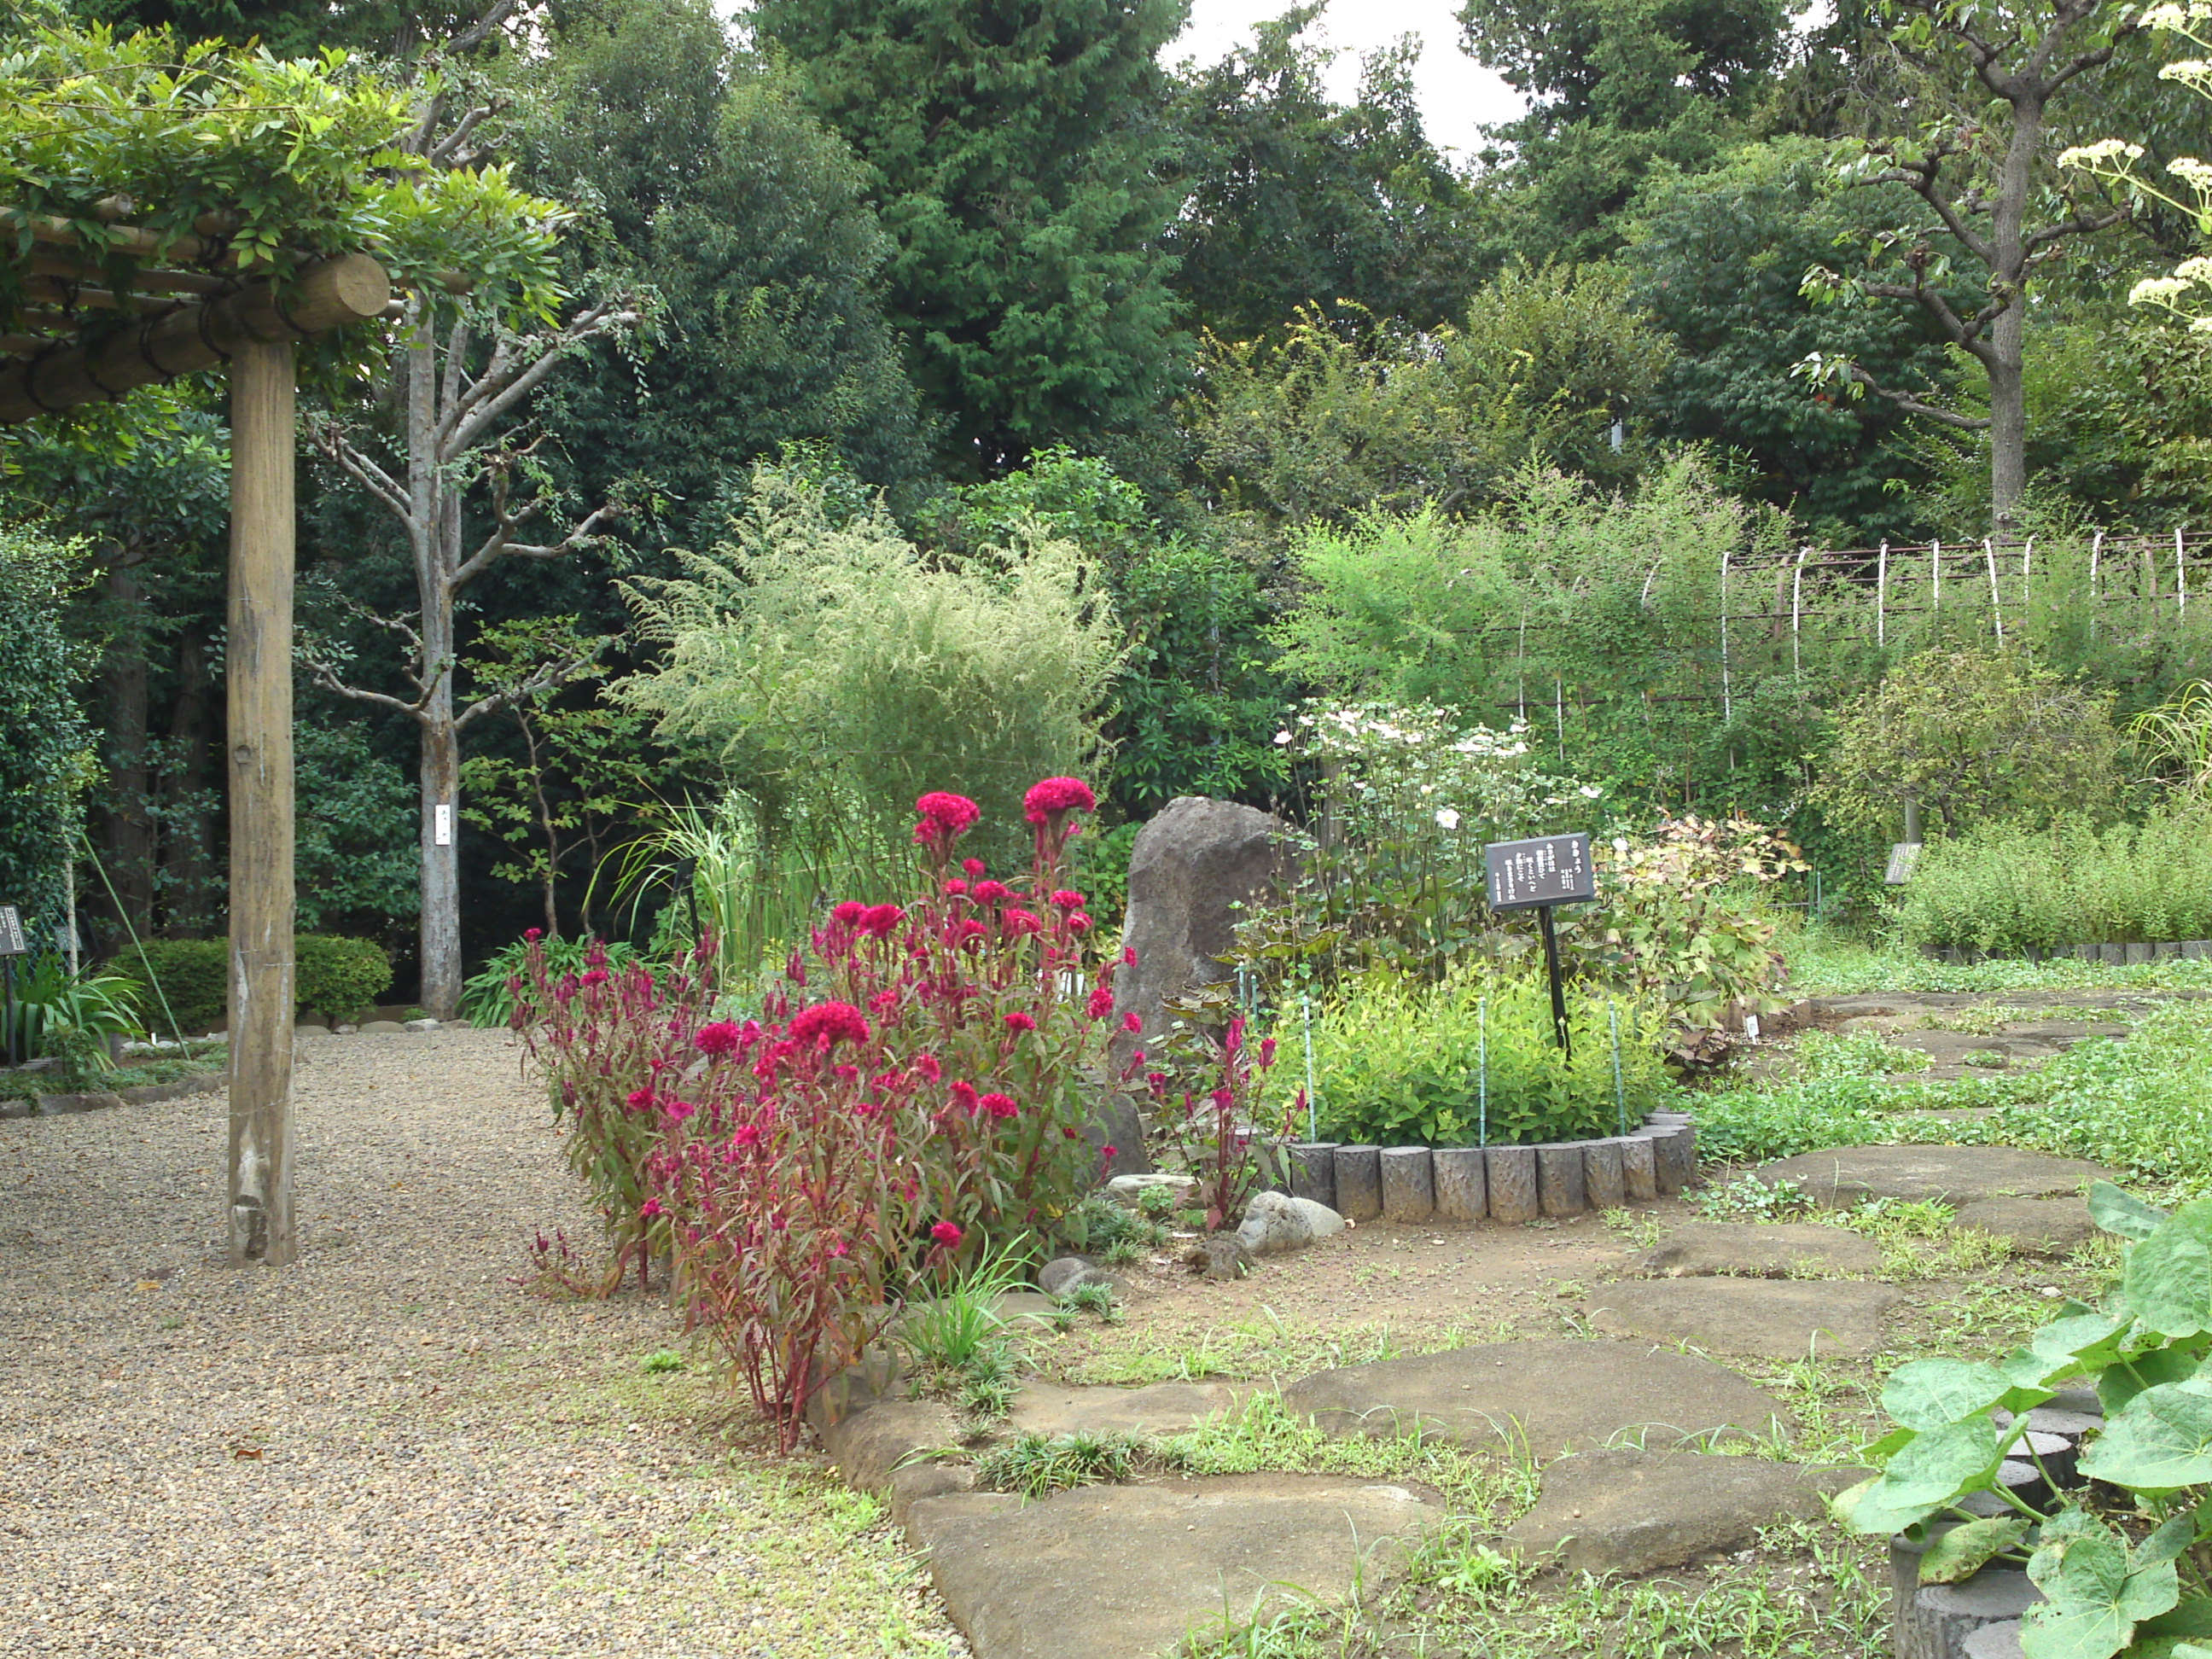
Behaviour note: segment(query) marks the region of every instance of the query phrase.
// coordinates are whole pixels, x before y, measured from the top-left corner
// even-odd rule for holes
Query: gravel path
[[[750,1422],[700,1368],[647,1375],[642,1356],[685,1346],[665,1305],[631,1293],[606,1303],[549,1300],[516,1287],[533,1231],[595,1237],[507,1034],[449,1031],[411,1036],[301,1036],[295,1098],[301,1261],[282,1273],[222,1266],[222,1097],[0,1125],[0,1655],[149,1656],[817,1656],[961,1654],[965,1649],[875,1512],[810,1467],[759,1455]]]

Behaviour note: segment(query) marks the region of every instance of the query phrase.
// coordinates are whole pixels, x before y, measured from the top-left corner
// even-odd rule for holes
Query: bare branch
[[[1991,423],[1989,418],[1965,416],[1928,403],[1917,395],[1882,386],[1863,368],[1855,363],[1850,366],[1854,381],[1911,413],[1961,429],[1987,430]]]
[[[508,540],[509,530],[539,510],[539,504],[534,501],[511,517],[500,509],[501,524],[453,576],[452,586],[455,592],[501,557],[508,556],[543,560],[555,558],[580,549],[592,538],[600,524],[620,516],[610,505],[598,507],[557,543],[544,544],[521,544]]]
[[[448,40],[441,49],[445,54],[451,55],[471,52],[483,45],[514,10],[518,0],[495,0],[472,26]]]
[[[325,420],[311,420],[308,428],[310,439],[320,451],[358,482],[405,524],[410,519],[410,507],[404,489],[373,459],[352,445],[335,422]]]
[[[564,683],[598,655],[596,646],[590,649],[579,649],[542,665],[518,684],[483,696],[463,708],[455,718],[456,729],[462,728],[480,716],[495,714],[538,691]]]
[[[2116,226],[2131,216],[2131,207],[2124,205],[2103,215],[2079,214],[2072,220],[2029,233],[2023,240],[2023,253],[2031,258],[2042,247],[2070,236],[2094,234]]]
[[[423,715],[425,699],[410,703],[383,693],[353,686],[339,678],[331,665],[313,656],[304,659],[316,684],[334,694],[356,701],[392,708],[420,720]]]
[[[641,321],[642,313],[635,308],[613,309],[617,301],[603,301],[567,324],[556,335],[534,337],[545,343],[542,355],[518,371],[507,386],[478,406],[447,438],[444,451],[457,454],[474,446],[489,425],[536,388],[552,371],[568,349]]]

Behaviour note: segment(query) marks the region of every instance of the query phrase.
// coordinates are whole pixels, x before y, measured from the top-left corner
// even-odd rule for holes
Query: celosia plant
[[[1036,849],[1028,878],[1007,884],[957,851],[978,811],[964,797],[933,792],[916,803],[927,888],[906,905],[842,903],[792,957],[757,1021],[720,1020],[705,943],[677,971],[548,981],[540,968],[518,1007],[570,1129],[572,1161],[591,1183],[621,1252],[637,1255],[672,1242],[686,1305],[718,1337],[788,1447],[799,1434],[807,1400],[880,1330],[892,1298],[939,1287],[984,1253],[1024,1234],[1048,1236],[1103,1170],[1088,1138],[1117,963],[1098,961],[1083,894],[1059,885],[1065,848],[1094,801],[1078,779],[1037,784],[1024,803]]]

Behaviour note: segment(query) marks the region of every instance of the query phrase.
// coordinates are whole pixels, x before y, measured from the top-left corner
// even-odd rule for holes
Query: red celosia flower
[[[1087,914],[1079,911],[1067,915],[1066,924],[1070,931],[1079,934],[1089,930],[1092,924],[1092,920]]]
[[[948,1086],[956,1103],[971,1114],[978,1109],[979,1103],[977,1091],[972,1084],[964,1080],[956,1080]]]
[[[977,858],[969,858],[963,861],[962,868],[970,880],[980,880],[985,877],[987,871],[985,861]]]
[[[641,1111],[652,1109],[657,1102],[653,1091],[647,1086],[630,1092],[626,1097],[625,1104],[633,1111]]]
[[[870,907],[860,919],[859,924],[860,930],[878,938],[887,937],[904,918],[905,911],[897,905],[886,903]]]
[[[1269,1037],[1262,1040],[1259,1051],[1259,1063],[1263,1069],[1273,1066],[1277,1046],[1276,1039]]]
[[[792,1041],[823,1050],[839,1041],[866,1042],[871,1036],[870,1025],[858,1009],[848,1003],[832,1001],[816,1005],[801,1011],[789,1022],[788,1032]]]
[[[1143,1024],[1141,1015],[1133,1011],[1125,1014],[1122,1023],[1123,1030],[1134,1035],[1141,1032]]]
[[[1125,946],[1121,957],[1121,966],[1134,966],[1139,959],[1133,947]]]
[[[973,800],[948,792],[930,792],[919,797],[915,805],[920,817],[913,836],[917,843],[945,850],[980,817],[980,810]]]
[[[1079,891],[1063,889],[1054,890],[1050,896],[1050,902],[1055,907],[1066,911],[1079,908],[1085,902],[1085,896]]]
[[[926,1053],[917,1056],[914,1062],[915,1069],[927,1080],[937,1081],[941,1075],[941,1065],[935,1055]]]
[[[1072,1127],[1063,1126],[1061,1132],[1065,1139],[1073,1139],[1079,1138],[1079,1131]]]
[[[1033,1017],[1025,1012],[1017,1012],[1006,1014],[1004,1018],[1004,1024],[1012,1030],[1018,1031],[1034,1031],[1036,1028],[1036,1023]]]
[[[543,930],[536,927],[532,927],[526,930],[525,938],[526,942],[535,942],[541,939],[544,935]]]
[[[868,908],[855,901],[848,901],[837,903],[831,913],[833,919],[841,925],[849,927],[858,926]]]
[[[740,1127],[731,1138],[733,1146],[749,1147],[758,1144],[762,1138],[762,1129],[757,1126],[750,1124]]]
[[[981,1112],[995,1119],[1011,1119],[1018,1115],[1018,1106],[1012,1097],[1001,1092],[994,1092],[981,1096],[979,1104]]]
[[[1101,1150],[1102,1159],[1109,1160],[1117,1155],[1118,1148],[1111,1145],[1106,1145]]]
[[[1041,932],[1043,925],[1037,917],[1027,910],[1019,908],[1009,908],[1002,913],[1002,926],[1009,935],[1024,936]]]
[[[734,1021],[720,1021],[702,1027],[694,1038],[694,1044],[700,1051],[711,1056],[720,1056],[738,1050],[744,1040],[744,1033]]]
[[[1012,890],[998,881],[987,879],[976,883],[971,890],[971,896],[980,902],[996,903],[1013,896]]]
[[[602,968],[592,968],[581,977],[580,984],[587,987],[607,983],[611,975]]]
[[[661,1205],[657,1199],[647,1199],[641,1207],[641,1216],[645,1218],[650,1218],[659,1216],[665,1212]]]
[[[947,1221],[941,1221],[931,1226],[931,1237],[939,1243],[947,1248],[957,1247],[963,1237],[963,1230],[956,1224]]]
[[[833,1067],[833,1073],[842,1080],[849,1082],[857,1079],[859,1075],[859,1067],[848,1064],[842,1064]]]
[[[1226,1087],[1214,1089],[1211,1096],[1212,1103],[1218,1110],[1224,1112],[1230,1111],[1235,1106],[1235,1095],[1233,1090]]]
[[[663,1109],[663,1118],[672,1125],[679,1123],[696,1113],[697,1109],[694,1104],[680,1100],[671,1100]]]
[[[969,883],[963,878],[954,878],[945,881],[943,890],[947,896],[965,896],[969,891]]]
[[[1094,811],[1097,799],[1088,785],[1073,777],[1055,777],[1043,780],[1030,787],[1024,796],[1024,816],[1031,824],[1044,825],[1054,816],[1073,810]]]
[[[1115,996],[1109,987],[1098,986],[1091,992],[1086,1005],[1086,1012],[1091,1019],[1101,1019],[1111,1013]]]

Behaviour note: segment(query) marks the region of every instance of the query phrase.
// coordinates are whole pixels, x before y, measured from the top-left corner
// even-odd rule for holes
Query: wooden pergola
[[[0,232],[25,296],[0,338],[0,426],[121,398],[134,389],[197,370],[226,368],[232,408],[227,681],[229,840],[229,1056],[228,1253],[231,1262],[281,1265],[295,1258],[290,1097],[295,1012],[294,767],[292,725],[295,349],[299,341],[387,313],[392,285],[379,263],[362,253],[299,260],[283,278],[242,273],[225,238],[238,222],[224,214],[203,215],[187,232],[158,231],[131,222],[143,216],[126,200],[106,201],[85,222],[0,209]]]

